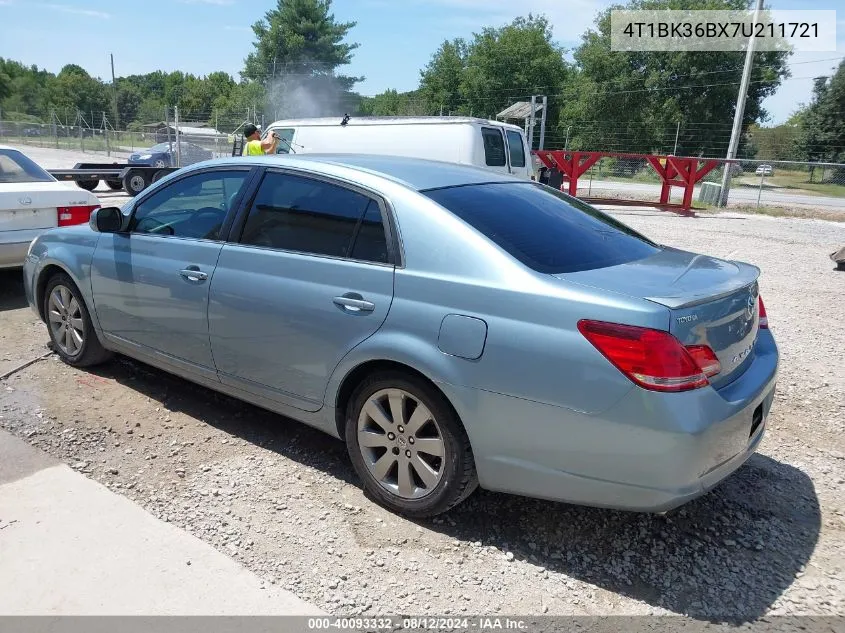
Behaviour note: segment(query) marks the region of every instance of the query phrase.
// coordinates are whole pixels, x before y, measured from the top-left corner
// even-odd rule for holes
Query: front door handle
[[[344,310],[352,313],[371,312],[375,309],[375,304],[369,301],[364,300],[358,293],[348,293],[342,296],[334,297],[333,302]]]
[[[179,272],[180,275],[187,280],[193,282],[199,282],[204,281],[208,279],[208,274],[199,270],[198,266],[188,266]]]

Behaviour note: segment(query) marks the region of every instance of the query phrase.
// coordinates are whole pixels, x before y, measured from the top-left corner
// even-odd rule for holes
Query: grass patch
[[[817,219],[845,223],[845,211],[829,210],[806,207],[782,207],[761,205],[758,209],[757,205],[730,205],[725,208],[709,205],[702,205],[694,204],[695,213],[712,214],[727,212],[734,212],[752,215],[763,215],[771,217],[777,217],[807,219]]]
[[[763,189],[783,188],[793,190],[800,190],[832,197],[845,197],[845,184],[809,182],[809,172],[801,171],[783,171],[775,171],[775,175],[764,179]],[[759,176],[749,175],[734,179],[737,183],[743,186],[754,188],[759,188],[760,184]],[[815,178],[820,178],[822,169],[818,169]]]

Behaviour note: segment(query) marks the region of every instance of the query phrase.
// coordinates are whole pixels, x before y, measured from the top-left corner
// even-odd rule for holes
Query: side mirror
[[[123,227],[124,217],[119,207],[103,207],[95,210],[90,214],[89,225],[93,231],[103,233],[116,233],[121,231]]]

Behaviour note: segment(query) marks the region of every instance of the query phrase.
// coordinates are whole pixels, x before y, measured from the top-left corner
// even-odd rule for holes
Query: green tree
[[[10,95],[12,91],[12,81],[10,77],[1,70],[0,71],[0,100],[4,99]]]
[[[393,89],[389,89],[382,93],[371,97],[360,99],[356,113],[363,116],[418,116],[428,114],[426,105],[419,91],[413,91],[405,93],[400,93]]]
[[[15,112],[33,115],[43,118],[49,115],[46,96],[46,86],[49,81],[55,78],[51,73],[40,69],[36,66],[26,66],[16,61],[0,59],[0,75],[4,75],[7,79],[6,88],[4,97],[0,97],[0,105],[6,113]]]
[[[177,106],[181,105],[186,89],[187,78],[185,74],[179,71],[175,71],[166,75],[164,79],[164,99],[166,104],[170,106]]]
[[[764,127],[755,124],[750,127],[748,133],[749,138],[756,148],[754,158],[761,160],[778,161],[795,160],[800,130],[797,125],[787,123],[778,126]]]
[[[815,80],[812,100],[808,107],[799,115],[800,132],[798,145],[801,156],[811,161],[842,162],[845,158],[845,124],[841,114],[845,109],[845,62],[841,62],[833,77],[820,77]]]
[[[165,121],[165,103],[161,98],[150,96],[143,99],[139,106],[135,121],[142,124],[148,124]]]
[[[47,96],[51,107],[67,112],[78,111],[90,126],[95,127],[101,122],[102,113],[111,109],[109,94],[107,89],[103,83],[97,79],[92,77],[78,65],[70,64],[62,68],[54,80],[48,82],[47,89]]]
[[[294,74],[311,77],[333,76],[347,91],[361,79],[335,75],[335,70],[351,62],[352,53],[360,44],[344,42],[349,30],[356,26],[355,22],[338,23],[330,12],[331,0],[278,0],[277,7],[267,12],[262,20],[257,21],[252,28],[256,38],[255,49],[246,59],[242,76],[249,80],[265,83],[283,75]]]
[[[571,148],[592,149],[612,149],[631,152],[673,152],[677,122],[681,122],[677,154],[683,155],[724,155],[727,150],[745,56],[745,52],[612,52],[610,48],[611,8],[597,17],[594,29],[587,30],[574,54],[579,75],[560,96],[565,105],[559,136],[565,127],[572,126]],[[761,105],[764,99],[774,93],[788,73],[787,65],[788,51],[755,52],[753,71],[744,113],[744,130],[754,121],[765,121],[768,115]],[[748,8],[748,0],[629,0],[625,5],[612,8],[637,9],[683,9],[744,10]]]
[[[553,95],[559,93],[565,85],[570,69],[564,58],[564,50],[553,42],[550,24],[544,16],[534,16],[530,14],[526,17],[519,17],[510,24],[501,28],[484,28],[481,33],[475,35],[467,50],[461,88],[464,110],[478,116],[493,116],[515,101],[526,100],[533,94]],[[556,115],[550,106],[550,118],[553,123]]]
[[[137,120],[141,106],[143,102],[143,95],[139,88],[133,84],[123,80],[118,83],[117,94],[117,106],[119,117],[119,122],[122,128]]]
[[[349,31],[355,26],[355,22],[337,22],[331,11],[331,0],[278,0],[277,5],[252,27],[256,38],[254,49],[245,60],[245,67],[241,74],[246,81],[264,87],[266,103],[261,103],[273,117],[340,115],[357,101],[352,92],[353,86],[364,79],[340,74],[336,71],[351,62],[352,52],[360,45],[345,41]]]
[[[426,114],[455,113],[463,111],[462,104],[461,86],[466,68],[467,44],[463,39],[458,38],[451,41],[444,41],[432,57],[430,61],[424,69],[420,71],[421,77],[419,93],[425,104]]]

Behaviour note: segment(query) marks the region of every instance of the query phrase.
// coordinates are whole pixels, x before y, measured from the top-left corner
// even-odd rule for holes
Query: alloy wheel
[[[84,325],[81,307],[79,303],[68,288],[62,285],[57,285],[51,293],[48,304],[48,320],[54,342],[58,345],[62,352],[68,356],[73,357],[79,355],[84,343]]]
[[[393,388],[378,391],[367,400],[360,413],[357,425],[357,439],[365,465],[375,481],[385,490],[404,499],[420,499],[431,493],[443,479],[446,447],[439,424],[428,408],[416,397],[401,389]]]

